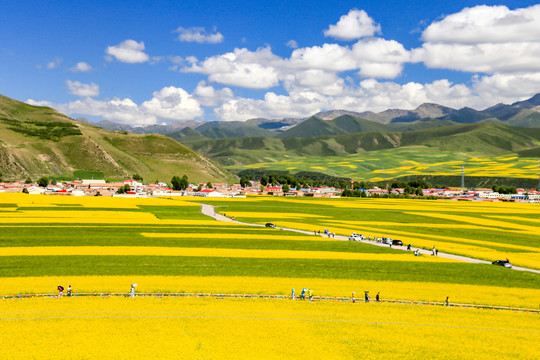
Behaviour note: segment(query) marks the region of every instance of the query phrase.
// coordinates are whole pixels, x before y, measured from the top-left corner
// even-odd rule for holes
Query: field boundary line
[[[287,295],[271,294],[238,294],[216,293],[137,293],[134,297],[168,298],[182,298],[186,297],[201,298],[212,298],[221,299],[226,298],[235,299],[266,299],[291,300],[291,296]],[[459,308],[487,309],[520,312],[540,313],[540,309],[523,308],[481,304],[473,304],[451,303],[426,301],[387,299],[381,299],[379,302],[371,300],[368,302],[375,303],[387,303],[418,306],[439,306]],[[58,294],[43,293],[41,294],[22,294],[0,295],[0,298],[4,300],[16,299],[39,298],[59,298]],[[317,296],[313,296],[313,301],[326,301],[356,303],[365,303],[364,300],[347,297]],[[90,293],[74,293],[72,297],[130,297],[130,293],[119,293],[94,292]],[[294,301],[310,301],[296,297]]]

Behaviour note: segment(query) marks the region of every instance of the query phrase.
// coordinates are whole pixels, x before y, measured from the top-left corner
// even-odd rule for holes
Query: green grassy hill
[[[35,107],[0,95],[0,171],[3,179],[13,180],[30,178],[35,179],[42,175],[70,177],[77,171],[97,172],[108,178],[120,178],[129,177],[136,172],[149,181],[159,180],[168,181],[173,175],[186,174],[192,181],[220,181],[232,177],[229,173],[209,159],[166,136],[134,134],[125,132],[111,132],[95,126],[76,121],[47,107]]]
[[[295,172],[302,171],[316,171],[339,177],[351,177],[361,179],[383,179],[409,175],[426,174],[434,174],[459,175],[460,163],[476,169],[475,176],[536,177],[529,161],[510,161],[515,171],[504,172],[509,163],[499,159],[521,156],[534,156],[540,144],[540,128],[520,128],[494,123],[484,123],[454,125],[406,132],[384,132],[380,131],[305,138],[252,138],[207,140],[187,142],[189,146],[201,152],[234,171],[239,171],[246,167]],[[480,162],[473,159],[481,157],[485,158]]]
[[[203,136],[214,139],[225,138],[235,138],[259,136],[274,137],[276,133],[245,122],[235,121],[226,122],[220,121],[222,122],[208,122],[194,129],[203,135]]]

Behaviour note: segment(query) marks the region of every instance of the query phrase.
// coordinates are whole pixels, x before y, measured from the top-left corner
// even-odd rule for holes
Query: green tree
[[[199,193],[202,189],[202,186],[203,185],[199,184],[197,190]]]
[[[264,174],[261,178],[260,182],[262,186],[267,186],[269,182],[268,177],[265,175]]]
[[[212,183],[209,181],[208,181],[206,185],[208,187],[206,188],[212,189],[213,187]]]
[[[181,190],[181,179],[180,177],[175,175],[175,176],[172,177],[171,181],[172,189],[176,191]]]
[[[297,182],[296,178],[293,177],[291,180],[290,185],[291,187],[296,189],[298,185],[298,180]]]
[[[282,187],[282,191],[285,192],[289,192],[290,189],[288,184],[284,184]]]
[[[39,178],[37,182],[40,187],[47,187],[49,183],[49,178],[45,176],[43,176]]]
[[[240,182],[239,182],[241,187],[244,188],[250,185],[251,185],[250,181],[249,179],[245,177],[241,177]]]
[[[181,190],[185,190],[189,185],[189,183],[187,175],[183,175],[181,179]]]
[[[118,189],[116,193],[119,194],[124,194],[131,190],[130,185],[128,184],[126,184],[124,185],[119,188]]]
[[[29,176],[27,179],[26,177],[25,184],[31,184],[33,182],[31,178]]]
[[[138,181],[138,182],[142,182],[143,181],[143,177],[137,173],[135,173],[134,175],[133,173],[132,179]]]

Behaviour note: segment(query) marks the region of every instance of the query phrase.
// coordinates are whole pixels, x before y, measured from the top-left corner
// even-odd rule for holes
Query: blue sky
[[[532,1],[429,1],[272,1],[267,2],[245,1],[136,1],[126,2],[104,1],[8,1],[0,1],[0,93],[31,104],[51,106],[73,117],[85,116],[94,120],[104,119],[135,125],[142,125],[185,120],[244,120],[257,117],[273,118],[304,117],[322,110],[380,111],[389,108],[413,109],[424,102],[433,102],[456,108],[467,106],[479,109],[501,102],[508,103],[530,97],[540,91],[540,8]]]

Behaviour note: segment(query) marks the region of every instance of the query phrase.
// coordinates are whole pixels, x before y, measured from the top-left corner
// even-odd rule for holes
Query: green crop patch
[[[383,281],[391,279],[397,281],[425,282],[427,287],[439,283],[450,283],[540,289],[539,275],[530,273],[513,271],[486,265],[471,264],[423,263],[380,261],[327,260],[249,258],[183,257],[151,256],[68,256],[64,257],[42,256],[15,256],[7,258],[0,263],[0,276],[5,277],[36,276],[120,275],[210,276],[248,276],[263,277],[372,280]]]

